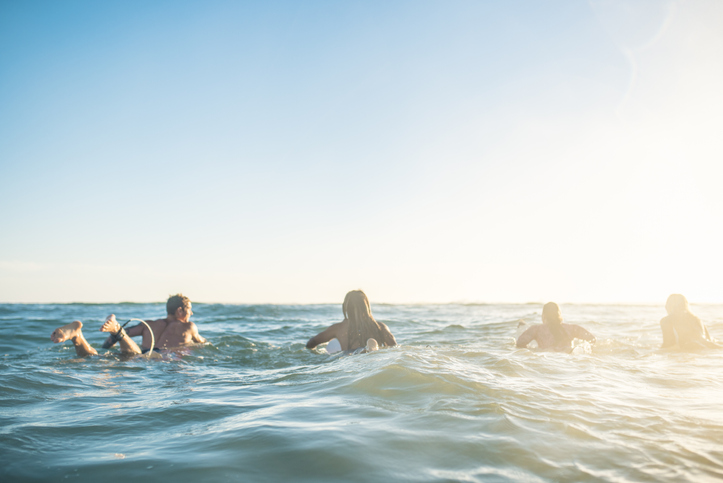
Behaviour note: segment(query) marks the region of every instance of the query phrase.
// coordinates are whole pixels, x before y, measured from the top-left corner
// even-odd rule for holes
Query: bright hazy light
[[[49,3],[43,8],[7,2],[0,7],[0,170],[0,302],[157,301],[179,291],[200,302],[273,303],[339,302],[348,290],[362,287],[373,302],[584,302],[663,303],[670,293],[683,293],[692,303],[723,302],[719,279],[723,269],[723,142],[723,4],[713,1],[597,1],[553,7],[459,2],[349,4],[204,2],[177,7]]]

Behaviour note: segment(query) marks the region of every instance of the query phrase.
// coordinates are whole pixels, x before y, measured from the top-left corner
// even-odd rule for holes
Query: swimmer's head
[[[365,346],[370,338],[377,340],[381,340],[381,328],[372,315],[370,305],[367,297],[362,290],[353,290],[346,294],[343,305],[343,313],[346,321],[348,321],[348,342],[349,346],[352,350],[356,348]]]
[[[556,346],[570,348],[573,341],[564,329],[562,325],[563,320],[559,306],[553,302],[548,302],[543,306],[542,315],[542,321],[552,334],[555,340]]]
[[[561,324],[563,320],[559,306],[553,302],[548,302],[543,306],[542,315],[542,319],[543,323],[550,324]]]
[[[346,294],[343,304],[343,312],[345,319],[355,321],[370,318],[368,319],[373,319],[369,302],[367,297],[362,290],[353,290]]]
[[[189,298],[179,293],[175,295],[170,296],[167,302],[167,314],[172,315],[176,315],[177,308],[186,309],[190,312],[191,306],[191,302]]]
[[[665,306],[666,310],[669,315],[680,313],[690,312],[688,300],[681,294],[671,294],[668,298]]]

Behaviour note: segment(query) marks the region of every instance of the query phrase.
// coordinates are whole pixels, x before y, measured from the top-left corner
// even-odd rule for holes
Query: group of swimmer
[[[182,294],[170,296],[166,305],[167,317],[163,319],[143,321],[127,330],[118,323],[114,314],[109,315],[99,331],[111,333],[102,347],[108,348],[118,342],[121,353],[129,355],[162,353],[193,344],[206,342],[190,318],[193,313],[190,299]],[[353,290],[346,294],[342,307],[344,319],[309,339],[305,348],[312,349],[327,342],[327,352],[367,352],[397,345],[396,339],[385,323],[377,321],[372,314],[368,298],[362,290]],[[691,312],[686,298],[680,294],[673,294],[668,297],[665,307],[668,315],[660,321],[663,337],[662,348],[677,348],[685,350],[723,347],[717,344],[699,318]],[[574,339],[595,343],[595,336],[585,329],[577,325],[564,323],[559,306],[552,301],[543,306],[541,323],[528,328],[516,339],[516,347],[525,348],[534,340],[538,350],[546,351],[571,352]],[[71,340],[79,357],[99,354],[83,337],[81,321],[75,321],[55,329],[50,338],[55,344]],[[130,337],[142,336],[141,348]]]
[[[710,335],[707,329],[700,319],[691,312],[687,299],[682,294],[673,294],[668,297],[665,308],[668,315],[660,321],[663,337],[662,349],[675,349],[690,350],[722,347]],[[564,323],[559,306],[552,301],[543,306],[542,315],[542,324],[532,326],[526,330],[517,338],[516,347],[521,348],[527,347],[532,341],[536,341],[538,349],[563,352],[570,352],[573,348],[572,344],[575,339],[587,341],[591,343],[595,342],[595,336],[585,329],[577,325]]]

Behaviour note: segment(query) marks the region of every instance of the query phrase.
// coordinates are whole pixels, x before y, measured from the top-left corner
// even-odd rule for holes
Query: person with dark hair
[[[309,339],[306,345],[306,349],[312,349],[321,344],[332,341],[336,338],[340,351],[353,351],[362,348],[368,351],[377,350],[380,346],[387,347],[396,346],[396,340],[386,325],[374,319],[367,296],[360,290],[355,290],[347,293],[342,306],[344,317],[343,321],[332,325],[322,332]]]
[[[549,302],[543,306],[542,315],[542,324],[533,325],[523,332],[516,341],[516,348],[524,348],[535,339],[540,350],[550,350],[564,352],[572,352],[572,341],[575,339],[581,339],[593,343],[596,341],[595,336],[585,329],[577,325],[571,324],[563,324],[563,320],[559,306],[553,302]]]
[[[122,328],[116,319],[114,314],[109,315],[100,330],[111,334],[103,345],[104,350],[112,347],[116,342],[120,343],[121,352],[128,354],[146,353],[151,350],[157,352],[175,348],[192,343],[203,343],[207,341],[199,334],[196,325],[189,320],[193,313],[190,299],[180,294],[170,296],[166,304],[167,312],[167,318],[146,321],[128,329]],[[97,351],[89,345],[82,333],[82,324],[79,320],[55,329],[50,339],[56,344],[70,339],[75,347],[77,356],[97,355]],[[142,336],[142,350],[130,337]],[[155,347],[151,347],[152,341],[155,341]],[[153,330],[152,336],[149,327]]]
[[[700,318],[693,314],[690,310],[688,301],[682,294],[671,294],[667,299],[665,308],[668,315],[660,321],[661,328],[663,336],[663,343],[661,348],[672,348],[676,346],[681,349],[721,348],[721,346],[714,341]]]

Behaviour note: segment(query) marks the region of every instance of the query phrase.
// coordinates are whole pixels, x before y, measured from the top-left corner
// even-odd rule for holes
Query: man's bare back
[[[173,320],[168,322],[164,331],[156,343],[156,347],[160,349],[171,349],[193,343],[202,343],[206,341],[198,332],[196,325],[192,322],[186,321]]]

